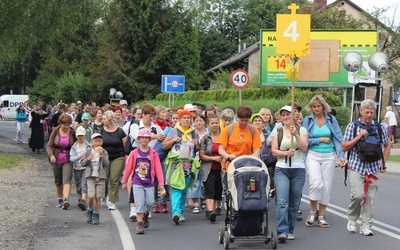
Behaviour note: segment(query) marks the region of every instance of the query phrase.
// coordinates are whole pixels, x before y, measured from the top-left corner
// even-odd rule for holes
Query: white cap
[[[99,133],[94,133],[93,135],[92,133],[91,140],[93,140],[95,138],[99,137],[103,138],[103,136]]]
[[[77,104],[82,104],[82,102],[81,101],[77,101]]]
[[[120,100],[119,104],[120,106],[124,105],[128,105],[127,101],[125,100]]]
[[[286,105],[288,106],[283,106],[279,111],[280,114],[282,111],[286,111],[290,113],[292,112],[292,110],[291,106],[290,106]]]
[[[195,111],[195,109],[193,105],[191,104],[185,104],[184,106],[184,110]]]
[[[76,130],[76,136],[82,135],[86,135],[86,131],[84,127],[83,126],[79,126]]]

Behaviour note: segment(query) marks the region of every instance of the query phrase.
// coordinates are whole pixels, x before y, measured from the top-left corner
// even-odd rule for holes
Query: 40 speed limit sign
[[[232,71],[231,78],[231,82],[233,86],[240,89],[246,87],[248,84],[250,79],[248,74],[246,71],[242,70],[237,70],[233,72]]]

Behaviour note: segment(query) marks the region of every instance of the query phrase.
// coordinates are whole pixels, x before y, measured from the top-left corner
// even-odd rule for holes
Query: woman
[[[166,107],[162,105],[159,105],[155,107],[156,113],[155,119],[154,123],[156,124],[164,131],[166,128],[171,126],[167,119],[167,111]]]
[[[70,205],[69,200],[71,190],[72,170],[73,172],[72,164],[70,160],[70,150],[75,141],[75,132],[71,127],[72,123],[72,119],[69,115],[65,114],[59,117],[58,122],[58,126],[53,128],[52,132],[49,138],[46,149],[52,167],[55,180],[56,192],[58,198],[58,202],[57,207],[61,207],[66,211]]]
[[[275,180],[277,203],[276,228],[279,241],[283,242],[287,240],[295,240],[294,231],[297,214],[301,198],[301,194],[305,180],[305,166],[303,158],[303,154],[307,149],[307,140],[308,138],[306,129],[302,127],[299,128],[291,124],[292,110],[291,106],[284,106],[279,111],[283,128],[272,130],[272,153],[278,159],[275,170]],[[291,144],[291,137],[293,137],[293,141]],[[280,142],[278,138],[282,140]]]
[[[261,108],[259,112],[259,113],[262,118],[263,122],[263,126],[266,130],[268,132],[272,132],[273,128],[275,127],[274,124],[273,117],[271,111],[267,108]]]
[[[395,143],[395,138],[397,125],[397,121],[395,113],[392,111],[392,107],[391,106],[387,106],[386,109],[387,111],[384,118],[385,118],[385,122],[388,124],[388,129],[389,139],[390,143]]]
[[[122,108],[119,106],[115,106],[113,109],[113,111],[115,115],[116,122],[115,123],[118,127],[122,128],[124,125],[124,116],[123,118]]]
[[[178,115],[179,121],[176,127],[172,129],[163,142],[162,146],[165,151],[170,149],[165,164],[167,170],[166,177],[166,184],[171,186],[171,190],[170,197],[172,209],[172,220],[177,226],[181,222],[185,221],[183,215],[186,199],[186,194],[189,187],[193,185],[194,180],[193,178],[200,165],[199,161],[195,158],[195,154],[199,147],[197,136],[192,125],[192,121],[194,114],[187,110],[182,110]]]
[[[24,133],[25,125],[27,117],[27,113],[24,106],[23,105],[19,105],[19,106],[16,110],[16,122],[17,130],[16,139],[17,143],[25,143],[24,138]]]
[[[189,188],[187,196],[188,196],[188,205],[192,207],[192,211],[195,215],[200,213],[200,207],[199,200],[201,189],[202,184],[200,180],[196,178],[193,188]],[[201,114],[196,114],[194,118],[194,124],[195,132],[197,133],[199,142],[201,138],[207,134],[206,123],[205,117]],[[199,159],[198,155],[196,158]]]
[[[123,171],[124,167],[124,155],[123,146],[126,141],[126,135],[122,128],[117,125],[117,120],[114,112],[110,111],[106,111],[103,115],[103,122],[104,126],[101,134],[103,137],[103,148],[108,152],[110,164],[109,166],[105,168],[107,177],[109,181],[108,204],[108,210],[115,210],[116,208],[115,203],[119,201],[119,181]],[[106,192],[107,195],[107,189]]]
[[[342,141],[343,139],[340,127],[336,119],[333,115],[328,114],[331,110],[331,108],[320,95],[315,95],[310,101],[308,105],[308,110],[311,114],[306,116],[303,121],[302,126],[306,128],[308,133],[308,150],[306,154],[306,164],[309,180],[310,212],[305,222],[306,226],[310,227],[314,225],[314,221],[317,220],[317,226],[325,228],[331,226],[325,219],[326,208],[329,203],[330,195],[334,174],[335,165],[343,166],[345,162],[344,153],[342,150]]]
[[[133,111],[133,119],[137,120],[137,121],[141,120],[142,114],[142,109],[138,108],[140,107],[135,107]]]
[[[95,120],[94,121],[91,125],[93,129],[93,133],[101,133],[102,130],[104,126],[103,121],[103,114],[104,112],[102,108],[100,108],[96,110]]]
[[[207,208],[206,215],[207,219],[211,221],[211,222],[215,222],[217,214],[221,214],[222,187],[221,170],[221,162],[222,158],[218,152],[219,144],[216,143],[218,137],[220,133],[219,128],[219,121],[218,117],[214,114],[208,114],[208,121],[209,133],[203,137],[200,141],[200,153],[201,164],[198,175],[198,180],[202,181],[204,186],[205,191],[206,207]]]
[[[45,130],[44,126],[45,122],[45,118],[50,114],[46,113],[44,114],[42,109],[39,106],[36,110],[31,112],[32,120],[29,126],[31,130],[31,136],[29,142],[29,146],[32,150],[32,151],[38,153],[36,154],[40,154],[40,149],[43,149],[45,140],[44,141],[45,134]]]

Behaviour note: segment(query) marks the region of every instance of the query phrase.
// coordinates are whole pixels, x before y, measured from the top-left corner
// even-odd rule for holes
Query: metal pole
[[[294,125],[295,127],[294,110],[294,87],[295,89],[294,81],[295,67],[295,63],[292,68],[291,81],[291,111],[292,109],[291,116],[292,126]],[[291,149],[294,149],[294,137],[295,136],[291,135]]]
[[[241,89],[239,89],[239,106],[241,106],[242,97],[241,93]]]

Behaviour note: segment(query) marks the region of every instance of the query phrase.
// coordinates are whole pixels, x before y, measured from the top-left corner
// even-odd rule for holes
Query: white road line
[[[110,210],[111,213],[116,223],[119,233],[120,237],[123,247],[124,250],[135,250],[135,246],[129,229],[126,223],[118,209],[114,210]]]
[[[394,227],[385,223],[375,220],[374,219],[372,231],[377,231],[399,240],[400,240],[400,235],[387,230],[382,228],[383,227],[384,227],[393,231],[400,233],[400,228]],[[338,216],[347,220],[348,220],[347,213],[347,209],[340,207],[330,203],[328,206],[327,211]],[[309,203],[309,196],[303,194],[302,197],[302,201],[306,203]],[[360,219],[356,222],[360,225]],[[330,208],[333,208],[337,210],[339,210],[339,212],[332,209]],[[380,226],[375,226],[378,225]]]

